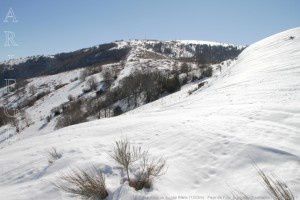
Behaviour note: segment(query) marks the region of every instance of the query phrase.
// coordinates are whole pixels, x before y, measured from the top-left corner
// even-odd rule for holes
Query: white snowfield
[[[0,200],[24,200],[77,199],[73,196],[62,192],[55,188],[51,182],[59,181],[59,175],[71,168],[79,167],[84,169],[92,164],[103,169],[106,177],[107,187],[110,193],[108,199],[119,199],[126,200],[137,199],[166,198],[175,199],[179,197],[187,198],[191,197],[209,199],[219,196],[230,195],[232,191],[238,189],[251,196],[260,197],[268,197],[253,166],[253,161],[268,174],[274,174],[287,183],[297,199],[300,199],[300,28],[296,28],[275,35],[258,42],[245,49],[235,62],[217,78],[202,89],[189,96],[185,89],[137,109],[121,116],[94,121],[73,126],[42,135],[37,133],[33,136],[17,141],[0,149]],[[107,154],[111,151],[114,141],[126,136],[134,144],[149,150],[152,155],[162,156],[166,158],[168,166],[167,173],[154,182],[154,189],[137,191],[124,184],[120,184],[122,172],[120,168]],[[47,158],[47,150],[54,146],[63,153],[63,157],[49,166]]]

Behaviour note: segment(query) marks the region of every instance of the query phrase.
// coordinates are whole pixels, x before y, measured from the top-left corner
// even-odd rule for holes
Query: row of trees
[[[166,94],[170,94],[179,90],[181,86],[187,82],[180,78],[181,74],[185,73],[190,76],[191,68],[188,64],[184,63],[180,65],[176,64],[177,68],[172,71],[147,70],[137,70],[121,80],[115,87],[111,88],[111,85],[115,79],[116,73],[115,69],[110,69],[108,68],[102,69],[102,82],[100,85],[95,76],[90,76],[86,82],[87,88],[84,88],[84,94],[95,90],[97,95],[91,98],[84,100],[80,103],[72,95],[68,98],[71,104],[77,104],[76,107],[72,106],[72,111],[64,111],[57,125],[58,128],[78,123],[85,121],[88,116],[97,116],[97,118],[116,116],[125,112],[142,104],[154,101]],[[205,66],[207,67],[201,68],[202,73],[201,77],[197,77],[197,79],[212,76],[212,68]],[[191,76],[189,80],[193,80]],[[72,115],[77,115],[73,117]]]

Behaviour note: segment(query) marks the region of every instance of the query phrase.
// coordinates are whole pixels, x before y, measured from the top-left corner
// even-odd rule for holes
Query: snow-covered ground
[[[51,182],[59,181],[59,175],[71,167],[77,167],[84,168],[92,164],[102,168],[106,176],[107,186],[110,193],[109,199],[144,199],[152,197],[182,197],[197,196],[206,199],[220,195],[230,195],[231,191],[238,189],[250,195],[259,196],[267,196],[252,165],[252,159],[267,173],[274,173],[288,184],[296,197],[300,198],[300,58],[300,27],[274,35],[248,47],[228,69],[222,71],[219,77],[211,80],[205,87],[188,96],[188,91],[196,85],[190,85],[178,92],[117,117],[98,120],[69,127],[45,134],[34,133],[29,137],[21,139],[0,149],[0,199],[10,200],[49,199],[73,199],[75,198],[56,189]],[[122,137],[127,137],[135,144],[149,149],[153,155],[163,155],[167,160],[168,168],[167,173],[156,181],[152,190],[135,191],[125,184],[120,184],[122,172],[118,166],[107,154],[111,151],[113,142]],[[47,150],[54,146],[63,153],[62,158],[49,165],[47,158]]]

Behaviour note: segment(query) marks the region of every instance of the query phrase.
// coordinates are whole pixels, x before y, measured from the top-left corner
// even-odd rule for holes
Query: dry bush
[[[46,96],[52,92],[50,90],[46,90],[41,92],[40,92],[36,94],[36,100],[38,100]]]
[[[57,90],[69,84],[67,83],[63,83],[65,84],[61,84],[55,85],[54,89]]]
[[[31,119],[29,114],[24,110],[20,112],[21,116],[21,118],[24,122],[26,126],[27,127],[31,127],[29,126],[33,124],[33,123],[32,119]]]
[[[10,122],[11,126],[15,128],[16,132],[16,133],[20,133],[21,129],[20,122],[19,118],[17,116],[13,116],[12,118],[11,116],[11,121]]]
[[[7,124],[11,123],[12,119],[13,120],[11,116],[14,116],[15,112],[14,110],[4,107],[0,107],[0,127]]]
[[[80,73],[79,78],[81,82],[84,82],[87,76],[88,76],[88,72],[86,70],[82,70]]]
[[[127,179],[130,183],[130,178],[129,171],[131,166],[132,168],[132,164],[141,158],[145,152],[142,152],[140,147],[136,147],[131,145],[129,141],[126,139],[122,139],[120,140],[115,142],[115,145],[113,151],[110,155],[115,161],[123,167],[126,172],[127,178]]]
[[[142,158],[142,159],[139,171],[136,173],[135,180],[134,180],[130,182],[130,186],[134,187],[136,190],[140,190],[144,188],[148,188],[149,189],[152,185],[154,179],[161,176],[162,175],[166,172],[166,160],[163,158],[154,159],[156,158],[150,158],[149,154],[145,153]]]
[[[20,133],[21,130],[20,121],[18,117],[18,113],[17,110],[11,109],[4,107],[0,107],[0,127],[4,125],[10,124],[11,126],[15,128],[16,132],[16,133]]]
[[[68,173],[61,176],[61,181],[57,184],[55,184],[55,186],[64,191],[71,194],[74,194],[83,198],[84,199],[94,200],[105,199],[108,195],[107,188],[106,190],[105,178],[103,174],[100,170],[97,170],[94,166],[87,170],[78,169],[76,170],[72,170]]]
[[[282,181],[277,178],[269,176],[254,163],[254,167],[257,169],[258,175],[261,179],[262,183],[265,188],[265,189],[273,200],[295,200],[295,198],[293,194],[285,182]],[[245,200],[252,199],[254,198],[247,195],[247,194],[241,191],[237,190],[233,192],[232,193],[232,198],[234,199],[241,200]]]
[[[89,78],[87,82],[89,89],[93,90],[97,90],[97,82],[95,78],[95,76],[94,78],[93,76]]]
[[[35,95],[37,91],[37,88],[33,85],[32,84],[29,88],[29,92],[31,95]]]
[[[182,63],[182,65],[180,67],[180,72],[182,73],[186,73],[187,74],[190,70],[190,68],[187,63]]]
[[[57,150],[57,149],[53,147],[53,149],[52,147],[49,151],[48,149],[48,162],[49,164],[53,164],[54,162],[62,157],[62,153],[58,151]]]
[[[259,175],[262,180],[265,187],[270,196],[275,200],[293,200],[295,199],[292,192],[291,191],[285,182],[281,181],[277,178],[278,179],[269,176],[264,173],[261,169],[257,168],[258,172]]]
[[[123,167],[126,172],[127,178],[129,185],[137,190],[140,190],[144,188],[150,188],[152,185],[154,179],[162,175],[166,172],[166,163],[165,159],[161,158],[152,158],[148,153],[148,151],[144,151],[139,147],[132,146],[127,139],[123,139],[116,142],[113,152],[110,156],[119,164]],[[140,162],[134,167],[138,167],[136,169],[135,178],[131,179],[129,173],[133,166],[138,160]]]
[[[203,78],[207,77],[208,78],[212,76],[213,75],[213,71],[212,67],[207,67],[203,70],[202,75],[202,77],[205,77]]]
[[[106,82],[108,84],[112,81],[113,77],[112,71],[110,69],[106,68],[102,71],[103,81]]]
[[[61,115],[57,120],[56,127],[57,129],[76,124],[85,122],[87,117],[86,113],[81,110],[82,101],[79,99],[75,100],[77,101],[68,102],[63,109],[63,113]]]
[[[71,101],[75,101],[75,97],[74,96],[70,94],[69,96],[68,94],[68,100]]]
[[[35,103],[37,100],[38,99],[34,96],[31,96],[26,98],[21,102],[20,102],[18,106],[19,108],[32,107]]]
[[[195,88],[194,88],[188,91],[189,96],[190,95],[197,91],[199,88],[197,87]]]

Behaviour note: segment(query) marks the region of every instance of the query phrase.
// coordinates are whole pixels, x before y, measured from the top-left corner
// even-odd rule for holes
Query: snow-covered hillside
[[[154,197],[198,196],[208,200],[208,196],[225,195],[230,195],[231,191],[238,189],[248,194],[256,196],[268,196],[261,185],[252,164],[253,159],[266,173],[274,173],[279,177],[287,182],[296,197],[300,197],[300,50],[300,27],[271,36],[246,48],[234,63],[217,77],[210,80],[209,84],[190,95],[186,92],[196,86],[192,84],[187,86],[180,91],[117,117],[103,119],[64,128],[57,131],[40,134],[34,131],[28,136],[6,145],[0,150],[0,199],[10,200],[49,199],[74,199],[71,195],[65,194],[54,187],[52,183],[59,180],[59,175],[72,167],[84,168],[92,164],[102,168],[105,174],[110,195],[107,199],[144,199]],[[167,159],[168,169],[166,174],[155,181],[153,189],[136,191],[125,184],[120,184],[120,177],[124,175],[118,166],[108,155],[112,148],[113,141],[122,137],[127,137],[135,144],[149,149],[153,155],[162,155]],[[51,165],[48,164],[47,152],[52,146],[62,152],[62,157]]]

